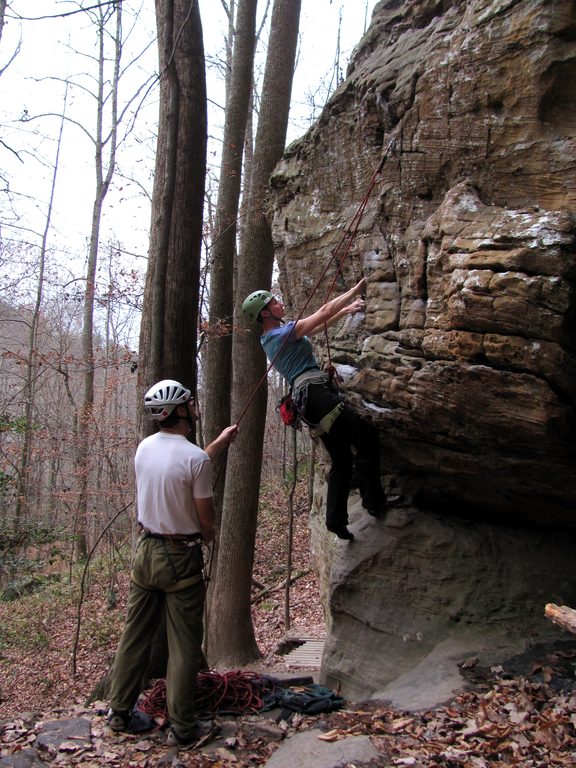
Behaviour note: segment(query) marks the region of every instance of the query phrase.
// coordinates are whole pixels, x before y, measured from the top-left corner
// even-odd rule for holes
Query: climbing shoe
[[[354,540],[354,535],[346,526],[342,526],[334,529],[327,529],[331,532],[334,533],[337,537],[341,539],[350,541]]]
[[[172,747],[181,747],[183,748],[203,745],[209,741],[217,734],[219,729],[213,721],[200,722],[199,720],[192,730],[190,735],[185,738],[180,736],[172,725],[168,730],[166,742],[167,746]]]
[[[368,514],[374,517],[384,517],[390,505],[388,501],[383,501],[378,504],[372,505],[366,507]]]
[[[112,731],[118,732],[127,731],[129,726],[130,718],[129,712],[110,709],[108,712],[106,720],[106,724]]]
[[[372,503],[363,503],[363,505],[371,516],[383,518],[388,510],[392,508],[405,507],[409,505],[409,502],[401,495],[394,495],[384,500],[374,504]]]

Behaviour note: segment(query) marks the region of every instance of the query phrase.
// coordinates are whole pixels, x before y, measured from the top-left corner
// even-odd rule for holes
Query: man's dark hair
[[[178,406],[176,406],[170,414],[164,419],[158,422],[158,426],[161,428],[167,427],[168,428],[172,428],[176,426],[181,417],[177,416],[177,410]]]

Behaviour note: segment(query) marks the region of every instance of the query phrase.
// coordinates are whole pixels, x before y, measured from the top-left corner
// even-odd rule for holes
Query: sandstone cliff
[[[377,183],[335,290],[367,275],[367,315],[353,317],[331,335],[331,354],[345,378],[346,397],[379,428],[388,490],[402,493],[411,503],[379,522],[365,516],[351,498],[354,544],[331,543],[317,519],[313,536],[324,581],[330,631],[323,666],[325,680],[355,697],[383,690],[392,680],[408,683],[424,669],[438,671],[447,655],[452,666],[470,654],[499,657],[524,642],[562,634],[543,619],[547,602],[576,605],[576,576],[572,567],[576,537],[576,451],[574,423],[576,396],[576,242],[576,7],[571,0],[384,0],[375,7],[370,29],[357,48],[346,78],[308,134],[291,146],[273,175],[270,208],[283,294],[294,315],[307,300],[384,157]],[[309,301],[311,309],[324,302],[337,262]],[[321,480],[316,485],[317,507],[323,505]]]

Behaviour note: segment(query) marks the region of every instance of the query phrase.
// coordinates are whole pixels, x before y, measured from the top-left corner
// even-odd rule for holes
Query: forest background
[[[180,378],[197,391],[202,419],[195,439],[201,446],[218,434],[217,416],[230,424],[245,405],[255,412],[242,428],[237,462],[230,473],[224,461],[215,468],[219,542],[213,552],[215,585],[224,585],[215,612],[231,632],[218,632],[213,659],[237,663],[258,656],[251,611],[254,552],[260,488],[288,476],[301,455],[313,455],[303,436],[287,460],[286,436],[274,409],[282,385],[269,376],[272,394],[252,406],[247,400],[263,370],[260,360],[250,367],[251,381],[233,382],[231,373],[210,377],[209,349],[232,343],[237,322],[215,305],[221,292],[215,272],[224,232],[234,230],[234,260],[223,281],[237,288],[232,303],[244,295],[241,273],[262,277],[257,287],[269,287],[274,270],[270,248],[246,247],[262,222],[249,223],[256,206],[248,193],[262,188],[287,142],[302,134],[344,77],[348,56],[368,23],[373,2],[321,0],[311,3],[291,0],[223,2],[160,3],[156,19],[150,2],[0,2],[1,171],[0,224],[0,587],[5,601],[45,587],[46,577],[65,576],[76,600],[83,586],[88,562],[104,558],[110,584],[117,583],[113,570],[128,563],[118,553],[132,547],[134,533],[132,457],[142,431],[138,405],[143,387],[162,377]],[[234,53],[240,30],[252,43],[253,88],[248,77],[240,197],[243,202],[233,228],[219,221],[219,197],[231,174],[223,170],[222,149],[234,88]],[[180,124],[189,126],[189,147],[174,133],[178,169],[190,161],[191,172],[184,192],[175,180],[170,201],[164,196],[170,156],[170,79],[173,75],[181,90]],[[284,124],[272,125],[271,154],[258,164],[258,136],[281,110],[266,108],[266,92],[287,94]],[[219,548],[227,553],[226,584],[217,571]],[[163,308],[156,304],[159,272],[164,276]],[[291,56],[285,49],[287,23],[295,39]],[[226,494],[240,503],[227,512]],[[244,253],[265,254],[255,265]],[[179,262],[178,240],[188,243]],[[282,75],[274,75],[277,64],[289,66]],[[168,291],[181,286],[181,295],[171,299]],[[218,378],[225,395],[210,385]],[[234,563],[235,541],[243,542]],[[207,95],[200,86],[207,73]],[[235,353],[248,360],[242,347]]]

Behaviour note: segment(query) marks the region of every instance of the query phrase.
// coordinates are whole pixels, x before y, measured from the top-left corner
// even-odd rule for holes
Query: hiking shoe
[[[173,726],[170,727],[167,734],[166,745],[170,747],[183,747],[198,746],[206,743],[212,739],[216,734],[218,729],[213,721],[197,722],[192,731],[191,735],[185,738],[181,737],[176,731]]]
[[[343,526],[338,528],[332,529],[329,528],[328,530],[333,533],[339,538],[345,540],[351,541],[354,540],[354,534],[345,526]]]
[[[106,724],[112,731],[119,732],[125,731],[128,729],[130,718],[128,711],[122,711],[111,709],[109,709],[106,720]]]

